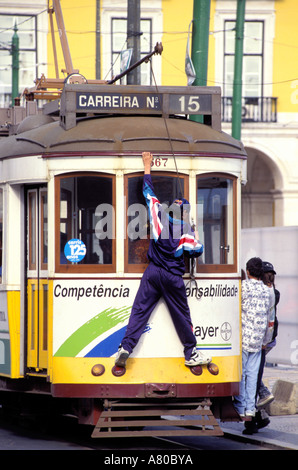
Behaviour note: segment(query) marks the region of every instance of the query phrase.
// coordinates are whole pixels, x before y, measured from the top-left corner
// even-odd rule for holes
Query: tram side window
[[[3,259],[2,255],[3,245],[3,191],[1,187],[0,190],[0,283],[2,283],[2,279]]]
[[[47,196],[47,192],[45,191],[41,191],[40,198],[40,210],[41,212],[40,216],[41,220],[41,248],[40,246],[41,254],[41,269],[47,269],[48,251],[48,211]]]
[[[143,179],[143,175],[137,175],[126,175],[126,200],[127,206],[126,210],[127,216],[127,229],[125,241],[125,268],[127,272],[142,272],[148,263],[147,254],[150,238],[150,225],[146,203],[142,191]],[[152,177],[155,193],[161,203],[168,207],[180,193],[180,183],[183,192],[188,192],[188,181],[185,176],[180,175],[179,179],[175,176],[167,174],[154,174],[153,172]]]
[[[228,271],[235,268],[236,258],[236,198],[236,179],[230,177],[217,175],[197,176],[197,224],[200,240],[204,246],[204,253],[200,260],[203,265],[199,270],[202,271],[208,271],[205,266],[212,265],[222,266],[217,269],[211,267],[210,271]]]
[[[115,235],[114,198],[114,180],[112,176],[97,176],[87,174],[79,176],[72,176],[56,177],[56,196],[59,200],[58,204],[59,210],[59,219],[56,223],[56,240],[59,239],[59,250],[56,249],[56,265],[60,271],[77,270],[91,272],[102,271],[109,272],[114,270],[115,257],[114,248]],[[86,246],[79,253],[79,260],[74,262],[70,261],[66,257],[67,250],[66,246],[71,247],[70,240],[80,240]],[[69,252],[72,253],[72,247]]]

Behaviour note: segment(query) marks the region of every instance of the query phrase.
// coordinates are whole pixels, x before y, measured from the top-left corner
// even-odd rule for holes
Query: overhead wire
[[[178,167],[176,159],[172,141],[168,127],[167,120],[165,116],[163,115],[164,124],[165,124],[166,131],[170,146],[171,151],[175,165],[176,173],[178,180],[179,187],[182,198],[184,196],[184,192],[182,189],[182,187],[179,174]],[[150,58],[150,67],[155,86],[158,95],[160,96],[160,94],[156,80],[154,72],[152,65],[152,61]]]
[[[253,84],[256,86],[262,86],[279,84],[291,82],[298,79],[297,77],[282,80],[269,82],[260,82]],[[28,16],[22,21],[18,23],[18,27],[19,26],[27,22],[31,19],[46,12],[48,9],[44,9],[37,13],[38,14]],[[159,33],[162,35],[175,35],[188,34],[188,31],[163,31]],[[81,31],[77,31],[67,30],[67,34],[94,34],[97,32],[95,30]],[[297,44],[289,44],[279,43],[275,41],[267,40],[262,40],[265,42],[270,42],[280,46],[293,48],[298,48]],[[235,30],[235,28],[228,29],[223,29],[211,31],[208,33],[211,35],[217,34]],[[220,81],[216,80],[208,79],[208,82],[222,86],[230,83],[223,80]],[[164,60],[178,71],[182,73],[186,73],[180,69],[163,55]],[[14,25],[6,28],[0,29],[0,34],[6,32],[10,30],[13,31]],[[248,36],[244,36],[249,39],[252,39],[261,41],[261,39],[259,38]],[[109,32],[100,31],[100,34],[112,34]],[[32,28],[21,31],[26,32],[33,31],[33,29]],[[43,30],[37,29],[38,32],[48,32]],[[112,64],[110,69],[106,75],[108,74],[113,66]],[[244,86],[250,84],[243,83]],[[159,34],[156,31],[155,34]]]
[[[177,179],[178,181],[181,197],[184,197],[184,192],[182,188],[178,167],[174,150],[171,136],[169,130],[166,116],[163,115],[163,118],[169,143],[175,166]],[[195,278],[195,258],[189,258],[189,270],[190,280],[186,284],[186,288],[189,284],[190,288],[192,283],[196,284],[195,285],[195,290],[197,299],[199,299],[198,294],[199,291],[197,286],[197,282]],[[152,58],[150,58],[150,67],[155,86],[158,95],[160,95],[159,89],[156,80],[152,64]],[[192,220],[192,227],[195,231],[195,225]]]
[[[266,82],[257,82],[253,85],[259,85],[257,86],[266,85],[273,85],[291,82],[298,79],[298,77],[293,77],[295,78],[291,78],[283,80],[278,81]],[[224,80],[221,81],[213,79],[213,80],[208,78],[208,83],[212,83],[219,86],[224,85],[230,85],[231,83]],[[185,74],[185,71],[181,69],[176,65],[169,60],[164,54],[163,56],[163,60],[164,60],[168,63],[174,68],[178,71],[184,74]],[[250,85],[249,83],[243,82],[242,81],[242,85]]]

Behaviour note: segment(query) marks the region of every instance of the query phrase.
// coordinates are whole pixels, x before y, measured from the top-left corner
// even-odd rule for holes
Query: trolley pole
[[[11,50],[12,60],[12,106],[14,103],[14,99],[18,97],[19,93],[19,38],[17,32],[17,27],[15,23],[14,29],[14,33],[12,39],[12,46]]]
[[[192,86],[207,86],[208,60],[209,35],[210,13],[210,0],[193,0],[193,17],[192,42],[191,57],[196,74],[196,78]],[[203,115],[194,115],[189,119],[199,122],[203,122]]]
[[[237,14],[236,23],[235,46],[234,73],[233,89],[232,110],[232,137],[239,140],[241,139],[241,131],[242,109],[242,78],[243,56],[243,42],[244,32],[245,10],[245,0],[237,0]]]
[[[101,79],[101,53],[100,49],[101,45],[100,32],[100,0],[96,0],[96,79]]]
[[[65,63],[65,68],[66,66],[65,72],[69,75],[75,72],[78,72],[78,70],[74,70],[73,67],[72,60],[71,56],[65,28],[63,16],[61,7],[60,0],[53,0],[53,7],[55,12],[57,25],[58,27],[63,54]]]

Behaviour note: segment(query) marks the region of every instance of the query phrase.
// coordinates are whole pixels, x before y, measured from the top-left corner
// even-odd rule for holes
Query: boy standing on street
[[[255,402],[257,382],[263,342],[268,325],[269,305],[269,288],[263,283],[261,279],[263,271],[262,262],[260,258],[255,257],[250,259],[246,264],[247,280],[242,281],[242,379],[240,385],[239,395],[234,397],[234,404],[235,408],[241,417],[251,417],[255,416]]]
[[[258,375],[256,399],[257,403],[256,405],[257,411],[255,416],[252,420],[245,423],[245,428],[243,432],[245,434],[251,435],[260,429],[266,427],[270,422],[268,415],[264,407],[274,400],[274,396],[264,384],[262,380],[263,372],[267,355],[271,349],[275,346],[278,327],[278,322],[276,313],[277,305],[280,299],[280,292],[275,287],[275,278],[276,272],[272,264],[266,261],[263,261],[263,273],[262,280],[265,285],[269,287],[270,295],[270,304],[269,311],[270,309],[269,327],[267,330],[264,340],[262,349],[260,366]]]

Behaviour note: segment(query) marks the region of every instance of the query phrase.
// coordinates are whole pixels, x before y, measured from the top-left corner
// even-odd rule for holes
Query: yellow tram
[[[35,392],[63,402],[82,422],[95,425],[94,436],[110,435],[106,422],[117,427],[113,435],[120,435],[128,416],[132,427],[138,419],[146,427],[145,415],[156,416],[149,423],[157,423],[156,414],[189,414],[204,415],[195,429],[180,428],[177,433],[221,434],[214,416],[220,419],[236,418],[231,405],[232,396],[237,394],[241,373],[240,302],[241,276],[239,249],[241,206],[241,185],[246,181],[246,153],[241,143],[221,131],[220,116],[220,89],[216,87],[153,87],[86,84],[65,84],[61,98],[44,107],[43,112],[23,119],[13,135],[0,139],[0,185],[2,260],[0,292],[0,381],[1,399],[12,393]],[[159,302],[136,348],[121,372],[114,367],[115,356],[129,317],[131,307],[143,272],[147,264],[148,224],[138,209],[145,206],[141,189],[143,172],[142,151],[150,151],[153,155],[152,176],[156,193],[162,203],[169,204],[177,195],[178,181],[192,208],[191,214],[204,246],[204,253],[195,264],[186,267],[185,282],[198,349],[210,350],[214,365],[193,369],[185,366],[182,348],[163,300]],[[192,120],[192,115],[202,115],[203,124]],[[168,433],[160,425],[155,434]],[[209,428],[204,425],[203,420],[208,418]]]

